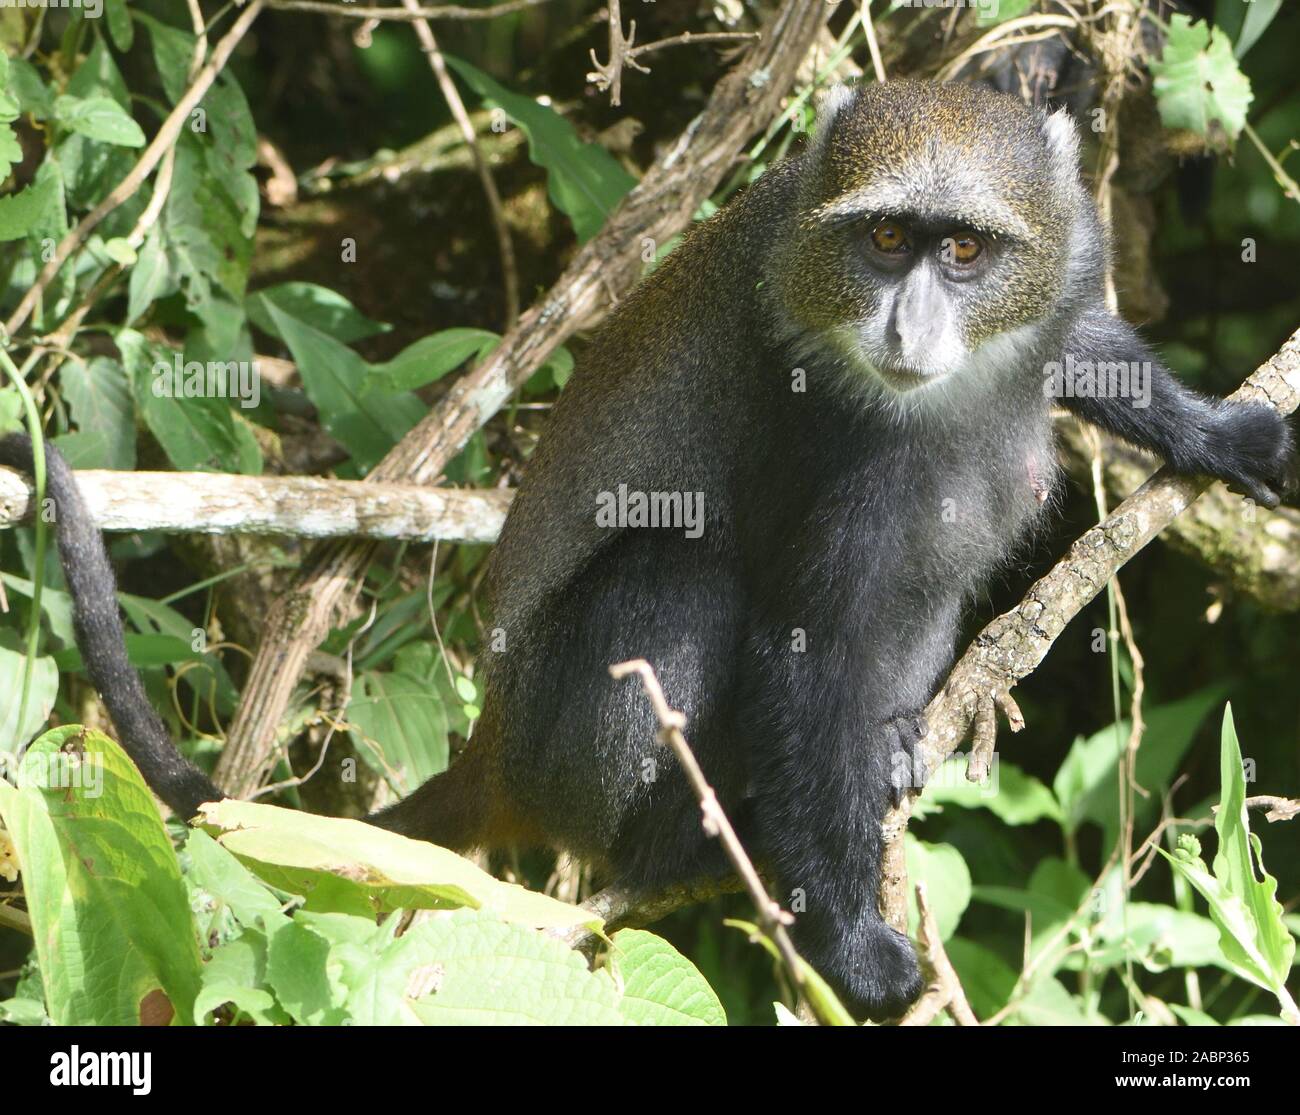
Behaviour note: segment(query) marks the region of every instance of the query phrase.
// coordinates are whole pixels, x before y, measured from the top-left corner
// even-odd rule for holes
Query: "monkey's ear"
[[[1065,108],[1053,112],[1040,114],[1040,127],[1047,145],[1055,176],[1061,183],[1071,183],[1077,180],[1079,172],[1079,139],[1074,120]]]
[[[837,117],[856,97],[857,87],[847,84],[838,84],[828,88],[815,103],[815,132],[820,138],[826,135]]]

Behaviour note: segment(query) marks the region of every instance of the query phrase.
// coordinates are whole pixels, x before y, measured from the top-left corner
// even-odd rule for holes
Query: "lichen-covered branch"
[[[155,531],[216,534],[275,534],[311,538],[351,537],[415,541],[493,542],[499,534],[513,492],[508,490],[458,490],[292,476],[249,476],[219,473],[131,472],[83,469],[75,474],[96,524],[104,531]],[[27,480],[9,469],[0,469],[0,529],[16,525],[30,516],[34,497]]]

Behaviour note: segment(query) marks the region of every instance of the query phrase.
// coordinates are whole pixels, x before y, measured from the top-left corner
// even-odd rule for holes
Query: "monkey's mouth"
[[[945,378],[943,374],[915,368],[898,361],[872,361],[872,367],[878,377],[889,387],[898,392],[903,393],[934,384]]]

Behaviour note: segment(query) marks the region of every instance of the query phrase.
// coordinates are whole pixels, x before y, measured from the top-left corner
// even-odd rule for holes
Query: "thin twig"
[[[672,750],[682,768],[701,807],[703,828],[708,835],[718,838],[755,905],[760,923],[773,941],[796,987],[804,986],[803,964],[788,934],[787,926],[793,923],[793,917],[771,898],[682,733],[686,717],[669,706],[653,668],[642,658],[609,666],[609,672],[616,680],[638,674],[660,727],[658,739]]]
[[[488,205],[497,242],[501,265],[505,304],[505,331],[512,329],[517,322],[520,310],[518,277],[514,249],[499,193],[489,167],[478,142],[478,137],[458,91],[448,72],[443,56],[427,20],[419,19],[413,22],[413,29],[438,83],[444,98],[470,150]],[[419,10],[418,0],[402,0],[408,11]]]
[[[944,950],[936,919],[928,900],[925,883],[919,882],[914,884],[919,916],[919,937],[923,954],[934,976],[921,997],[899,1024],[903,1026],[927,1026],[945,1008],[958,1026],[979,1026],[979,1021],[970,1006],[957,974]]]

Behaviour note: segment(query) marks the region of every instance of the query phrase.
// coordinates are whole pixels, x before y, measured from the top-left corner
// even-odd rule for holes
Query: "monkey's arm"
[[[1096,364],[1120,362],[1134,368],[1145,365],[1150,368],[1150,404],[1139,408],[1132,397],[1063,397],[1060,402],[1082,418],[1138,446],[1159,454],[1176,472],[1218,477],[1267,508],[1277,506],[1279,494],[1287,488],[1294,450],[1292,433],[1282,417],[1264,405],[1234,403],[1201,395],[1181,383],[1128,323],[1100,309],[1085,312],[1076,322],[1063,349],[1077,361],[1090,361]]]

